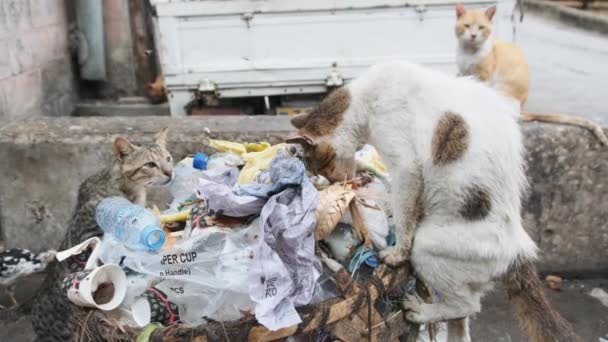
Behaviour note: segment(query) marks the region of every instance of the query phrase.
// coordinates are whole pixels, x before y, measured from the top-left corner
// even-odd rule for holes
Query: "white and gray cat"
[[[481,310],[481,297],[498,281],[504,282],[521,324],[532,341],[579,341],[570,326],[548,303],[533,263],[537,254],[537,247],[521,225],[521,195],[526,186],[522,136],[517,121],[519,109],[494,90],[473,79],[452,77],[411,63],[401,62],[375,66],[347,85],[334,91],[311,112],[294,118],[291,123],[299,130],[287,141],[302,144],[310,167],[331,180],[341,180],[354,174],[354,151],[361,142],[368,142],[375,146],[387,164],[392,180],[392,208],[396,224],[397,245],[382,251],[380,255],[386,263],[393,265],[409,260],[420,278],[441,294],[441,301],[428,305],[416,297],[407,297],[404,303],[407,320],[420,323],[448,320],[448,341],[470,341],[467,317]]]
[[[95,209],[98,203],[103,199],[110,196],[123,196],[135,203],[145,206],[146,200],[146,190],[149,186],[166,184],[171,180],[173,172],[173,158],[166,148],[167,128],[156,135],[154,143],[139,146],[132,144],[124,138],[120,137],[115,140],[113,145],[114,159],[109,167],[90,177],[82,183],[79,189],[77,204],[60,250],[67,249],[93,236],[101,236],[103,233],[95,221]],[[34,300],[32,308],[32,322],[39,341],[69,341],[74,339],[74,335],[77,330],[75,313],[77,308],[63,296],[61,289],[61,282],[69,272],[68,266],[65,262],[53,264],[50,269],[38,295]]]

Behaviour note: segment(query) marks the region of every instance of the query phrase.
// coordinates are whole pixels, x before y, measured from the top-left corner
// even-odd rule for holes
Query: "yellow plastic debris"
[[[268,142],[259,142],[257,143],[245,143],[244,145],[246,149],[247,152],[258,152],[262,151],[271,146]]]
[[[357,166],[357,170],[367,170],[375,174],[379,177],[383,178],[387,178],[388,174],[384,163],[383,162],[381,157],[373,146],[369,145],[365,145],[362,149],[356,152],[355,157]]]
[[[229,152],[234,153],[238,155],[241,155],[247,152],[245,145],[239,143],[228,141],[221,140],[217,140],[209,139],[209,146],[219,151],[224,152]]]
[[[191,211],[190,209],[176,213],[172,214],[161,215],[160,217],[161,223],[176,222],[180,222],[187,221]]]
[[[286,148],[287,144],[279,144],[277,145],[271,146],[259,152],[253,152],[244,154],[241,156],[246,163],[240,173],[238,181],[239,184],[244,184],[253,182],[260,171],[269,169],[272,160],[276,154],[281,149]]]
[[[240,156],[243,154],[251,152],[258,152],[262,151],[271,146],[268,142],[248,143],[240,143],[228,141],[221,140],[217,140],[209,139],[209,146],[221,152],[230,152],[236,154]]]

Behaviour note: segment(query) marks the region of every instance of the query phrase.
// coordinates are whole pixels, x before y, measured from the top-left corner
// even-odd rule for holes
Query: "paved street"
[[[524,49],[530,61],[532,86],[527,106],[528,110],[538,112],[556,112],[580,115],[595,120],[601,121],[604,126],[608,126],[608,36],[580,30],[559,22],[534,15],[528,12],[518,29],[516,43]]]
[[[560,292],[546,290],[549,299],[563,316],[574,325],[576,333],[580,335],[583,341],[596,342],[608,342],[608,308],[595,298],[588,295],[591,290],[598,287],[608,291],[608,279],[595,279],[582,281],[572,280],[565,281]],[[471,333],[472,341],[479,342],[521,342],[526,341],[522,334],[514,317],[505,292],[503,288],[498,288],[484,299],[482,305],[482,312],[471,320]],[[441,326],[438,338],[439,342],[445,341],[446,334],[445,326]],[[425,331],[420,337],[419,342],[430,342]]]

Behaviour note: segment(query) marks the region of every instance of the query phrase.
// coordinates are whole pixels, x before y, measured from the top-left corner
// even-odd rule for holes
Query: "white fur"
[[[477,75],[476,66],[491,53],[494,44],[494,40],[492,36],[490,36],[478,46],[472,46],[467,41],[467,32],[459,40],[456,55],[456,61],[460,76],[469,76],[476,77]],[[486,83],[489,86],[500,92],[503,92],[504,81],[501,76],[496,71]],[[507,97],[506,99],[516,110],[512,112],[516,119],[519,119],[520,115],[521,103],[516,98]]]
[[[410,259],[419,277],[441,294],[441,302],[428,305],[414,297],[406,298],[404,306],[409,310],[407,318],[416,322],[429,322],[466,317],[480,310],[480,299],[492,286],[494,280],[503,275],[518,256],[534,259],[538,249],[522,227],[520,212],[521,194],[526,185],[525,181],[522,136],[516,120],[518,109],[496,91],[470,78],[456,78],[411,63],[401,62],[376,66],[347,86],[351,93],[352,101],[343,121],[332,135],[322,138],[334,144],[340,160],[353,155],[358,142],[365,141],[375,146],[386,162],[392,179],[393,211],[397,225],[398,245],[384,251],[381,255],[387,263],[398,263],[406,258],[412,233],[404,230],[407,218],[403,209],[415,195],[416,189],[422,189],[426,213],[422,221],[418,223]],[[460,114],[468,125],[469,145],[461,159],[444,166],[435,166],[432,161],[431,140],[438,121],[446,110]],[[484,220],[468,221],[459,215],[458,211],[463,202],[463,189],[471,185],[484,185],[492,194],[492,210]]]
[[[462,75],[472,75],[476,74],[474,68],[492,51],[494,41],[491,35],[479,46],[472,46],[466,42],[466,37],[459,40],[456,55],[456,62],[461,76]]]

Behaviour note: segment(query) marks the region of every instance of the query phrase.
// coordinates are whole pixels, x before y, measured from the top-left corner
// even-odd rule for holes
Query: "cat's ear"
[[[314,140],[310,136],[304,135],[301,134],[296,132],[296,133],[290,135],[286,140],[287,143],[294,144],[299,144],[305,149],[309,149],[315,146],[316,144]]]
[[[464,7],[463,3],[459,2],[456,5],[456,14],[457,18],[459,18],[466,13],[465,7]]]
[[[168,130],[168,127],[166,127],[155,135],[154,137],[156,144],[164,148],[165,146],[166,148],[166,142]]]
[[[491,6],[493,7],[488,8],[485,12],[486,17],[490,20],[492,20],[493,16],[494,16],[496,11],[496,7],[495,6]]]
[[[308,121],[310,113],[306,113],[304,114],[300,114],[296,116],[291,119],[291,123],[294,127],[299,129],[304,127]]]
[[[119,137],[115,139],[113,146],[113,151],[116,157],[122,160],[125,157],[132,153],[136,148],[135,146],[131,144],[128,140],[122,137]]]

